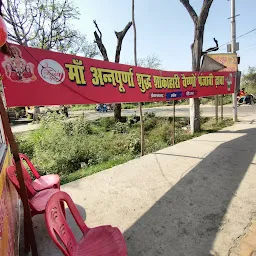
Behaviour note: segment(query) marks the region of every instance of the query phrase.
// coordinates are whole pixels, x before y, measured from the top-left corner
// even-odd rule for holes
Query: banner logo
[[[45,82],[55,85],[59,84],[63,82],[65,78],[65,73],[63,67],[57,62],[53,60],[49,59],[43,59],[38,65],[38,72],[40,76]]]

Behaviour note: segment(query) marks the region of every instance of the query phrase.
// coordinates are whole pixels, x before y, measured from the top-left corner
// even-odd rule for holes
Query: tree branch
[[[102,34],[96,22],[96,20],[93,20],[93,24],[94,23],[96,28],[98,31],[100,35],[100,40],[102,40]]]
[[[204,1],[200,14],[198,21],[198,26],[200,27],[204,26],[208,17],[210,8],[213,2],[213,0],[204,0]]]
[[[9,19],[5,19],[12,27],[14,34],[14,35],[17,39],[17,41],[19,41],[20,44],[22,41],[22,40],[19,33],[16,25],[17,23],[15,19],[15,16],[18,14],[13,10],[15,10],[14,6],[11,6],[11,4],[8,0],[7,2],[7,6],[3,5],[5,10],[7,14],[7,18]]]
[[[193,21],[196,26],[198,22],[198,16],[197,14],[191,5],[190,6],[189,0],[180,0],[180,1],[184,6],[187,10]],[[214,0],[210,0],[212,1]]]
[[[117,42],[115,58],[115,62],[118,63],[119,63],[120,59],[120,55],[122,46],[122,43],[123,39],[128,31],[132,24],[132,22],[128,22],[128,23],[124,29],[122,31],[118,32],[115,31],[115,34],[117,38]]]
[[[65,1],[60,12],[59,13],[56,18],[52,19],[52,21],[53,23],[57,21],[57,20],[61,18],[64,12],[65,6],[66,8],[67,1],[65,0]],[[54,6],[54,1],[53,4]]]
[[[34,23],[39,27],[34,31],[34,35],[32,37],[30,34],[30,41],[32,41],[36,38],[37,38],[39,33],[42,29],[41,20],[43,12],[42,10],[43,8],[43,4],[40,4],[39,0],[38,1],[37,3],[39,15],[38,19],[33,18],[33,23],[31,22],[31,23],[30,27],[28,31],[29,31],[29,33],[26,34],[27,37],[28,35],[29,37],[30,30],[34,24],[32,24]],[[30,8],[30,12],[32,13],[32,8]],[[45,19],[45,15],[44,17],[43,24],[44,24]],[[47,5],[47,0],[46,3]]]
[[[208,48],[206,51],[202,52],[202,55],[206,54],[213,51],[218,51],[219,49],[218,41],[214,38],[213,39],[216,45],[215,47]]]
[[[97,29],[100,34],[100,37],[97,32],[98,31],[94,31],[95,42],[97,45],[103,57],[104,61],[109,61],[109,60],[106,49],[102,41],[102,35],[101,31],[100,31],[98,26],[96,22],[96,20],[93,21]]]

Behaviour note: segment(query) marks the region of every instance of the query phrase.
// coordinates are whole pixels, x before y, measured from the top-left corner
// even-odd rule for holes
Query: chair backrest
[[[19,194],[20,194],[20,186],[19,182],[17,178],[16,171],[16,167],[14,166],[9,166],[7,169],[7,175],[10,180],[16,189]],[[28,198],[30,198],[34,196],[37,192],[35,190],[32,185],[32,181],[26,170],[22,167],[24,180],[28,195]]]
[[[23,164],[21,160],[20,162],[22,167],[24,179],[25,179],[30,183],[32,183],[32,179],[29,173],[26,168]],[[12,162],[13,166],[16,166],[16,164],[14,159],[12,159]]]
[[[27,155],[20,153],[19,156],[21,160],[21,162],[24,161],[26,162],[32,172],[36,179],[39,179],[40,177],[40,176],[35,167],[30,160]],[[23,165],[25,169],[26,169],[24,165],[23,164],[22,162],[22,166]]]
[[[68,256],[73,255],[77,245],[77,242],[73,233],[67,222],[63,212],[63,208],[62,205],[66,202],[77,224],[80,228],[84,235],[89,229],[85,224],[76,207],[69,195],[65,192],[59,191],[51,196],[51,197],[47,203],[45,211],[45,216],[46,224],[49,234],[54,242],[60,249],[64,255]]]

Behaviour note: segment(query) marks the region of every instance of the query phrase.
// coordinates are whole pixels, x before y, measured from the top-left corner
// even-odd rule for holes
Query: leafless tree
[[[137,63],[138,66],[141,67],[155,69],[160,69],[162,65],[162,63],[160,59],[159,60],[158,56],[153,54],[154,55],[149,55],[145,57],[141,58],[138,58]],[[127,61],[127,65],[134,65],[134,61],[129,61],[128,63]]]
[[[122,43],[125,36],[132,24],[132,22],[128,22],[128,23],[122,31],[118,32],[115,31],[115,34],[117,38],[117,42],[115,58],[115,62],[118,63],[119,63],[120,59],[120,56],[122,47]],[[96,21],[94,19],[95,28],[96,26],[97,31],[94,32],[95,42],[97,44],[98,48],[101,53],[104,60],[105,61],[109,61],[109,60],[106,48],[105,47],[102,40],[102,34],[100,30]],[[120,121],[121,119],[121,105],[120,103],[116,103],[115,105],[114,112],[114,116],[115,120]]]
[[[213,2],[213,0],[203,0],[203,4],[199,16],[195,11],[194,9],[191,5],[189,0],[180,0],[180,1],[184,6],[187,10],[192,19],[192,20],[194,24],[194,40],[191,46],[192,54],[192,71],[199,71],[200,69],[200,63],[203,52],[203,46],[204,32],[205,26],[209,13],[210,8]],[[193,133],[200,130],[200,101],[197,97],[196,99],[190,99],[190,118],[191,132]]]

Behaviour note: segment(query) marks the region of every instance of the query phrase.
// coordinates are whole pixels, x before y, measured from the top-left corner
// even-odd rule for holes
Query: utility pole
[[[235,4],[235,0],[231,0],[231,35],[232,39],[231,46],[231,51],[232,53],[236,53],[236,21]],[[237,96],[236,87],[233,96],[233,121],[236,122],[238,121],[237,108]]]

